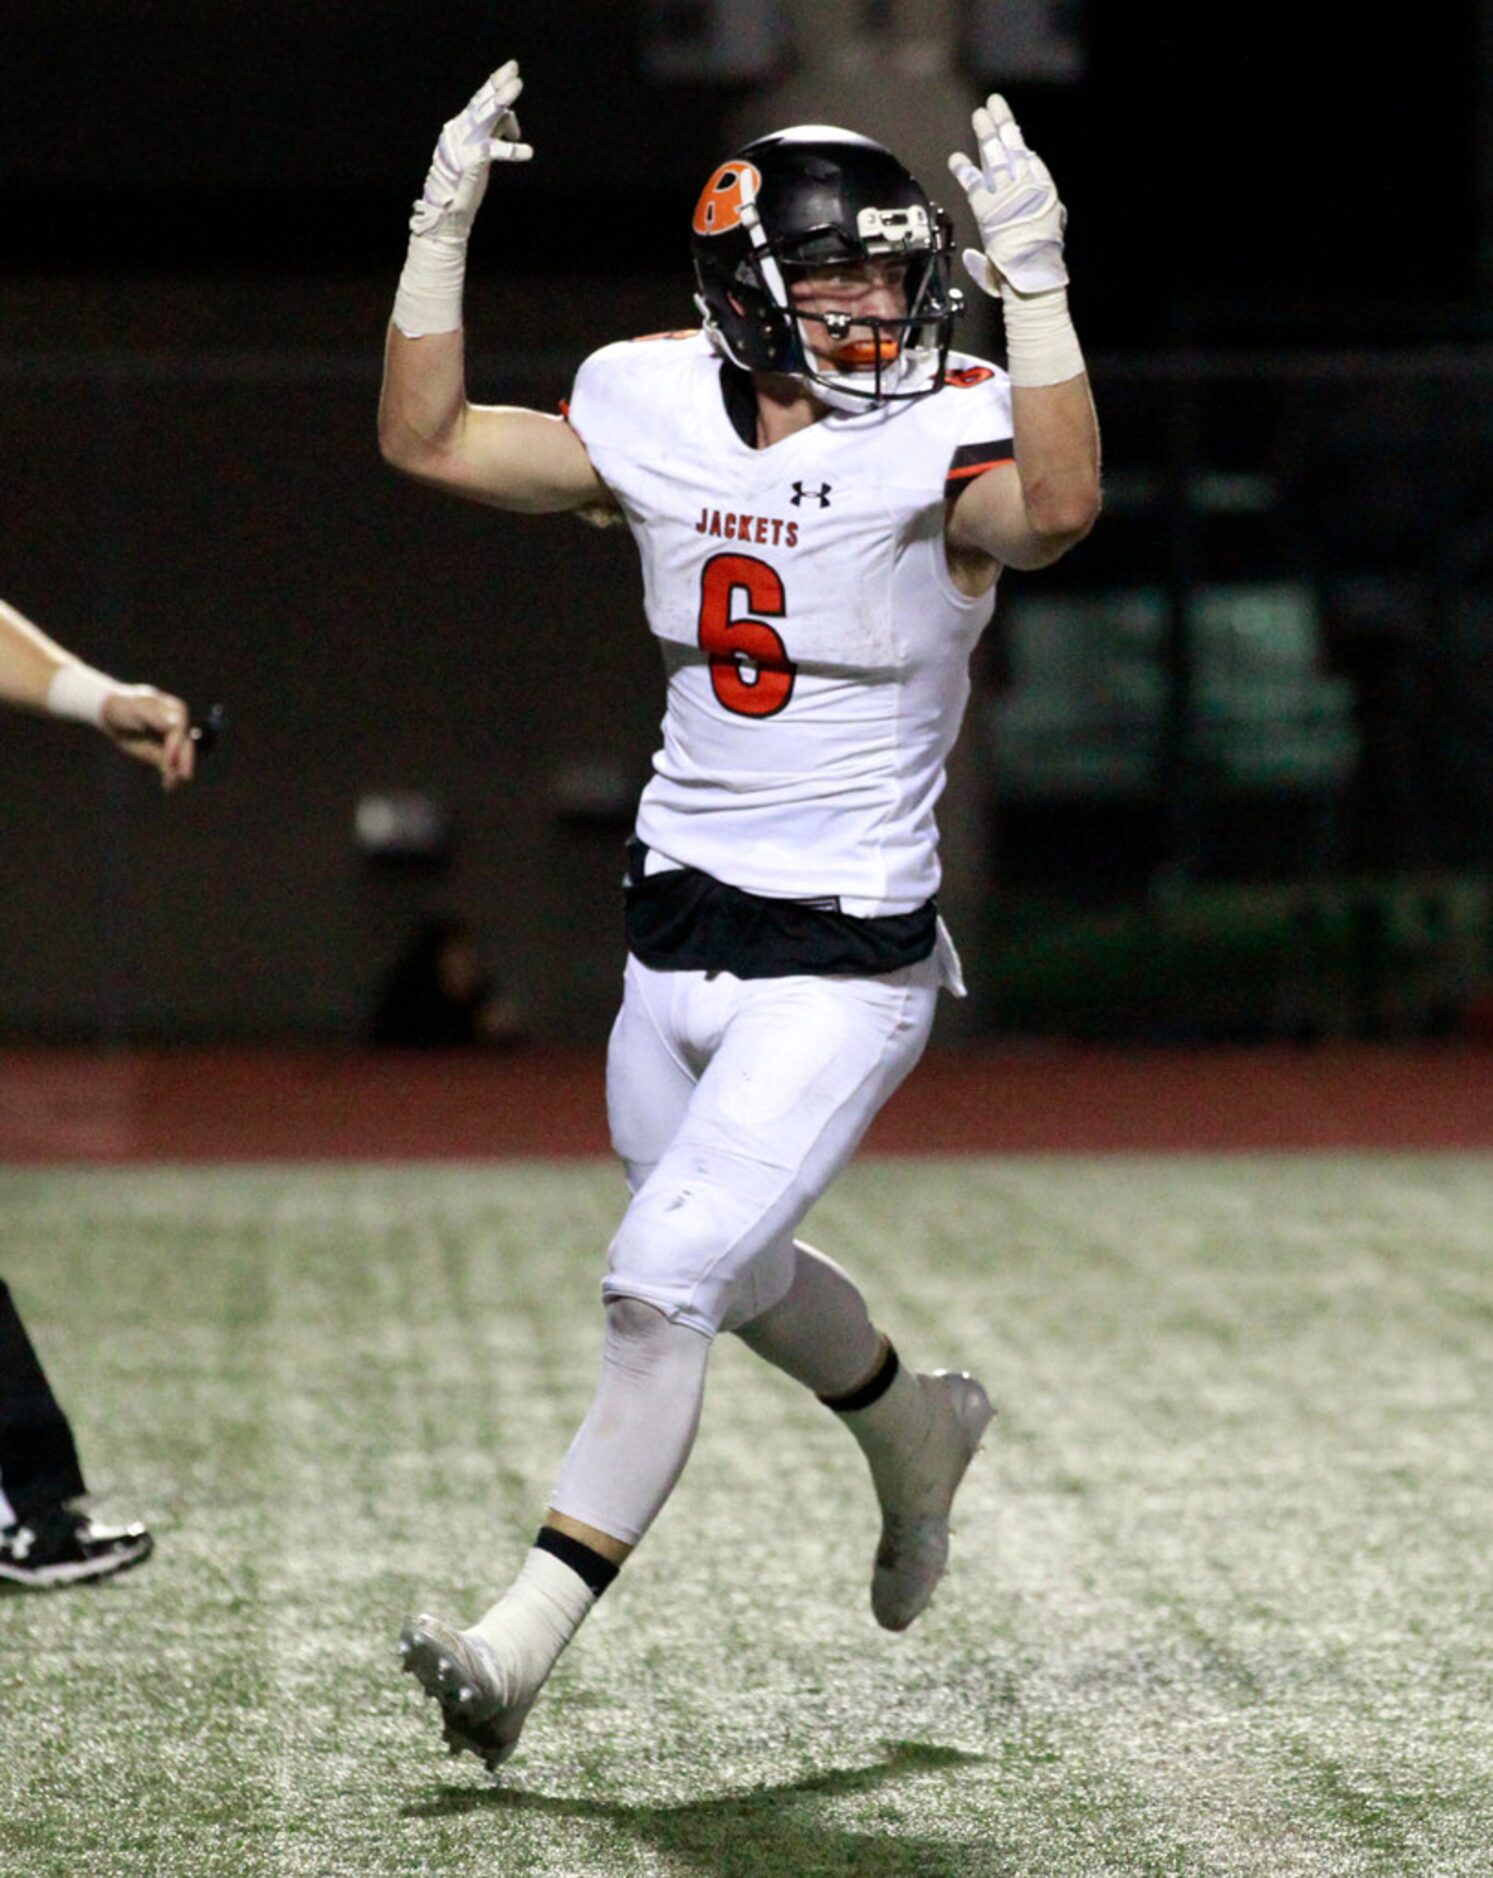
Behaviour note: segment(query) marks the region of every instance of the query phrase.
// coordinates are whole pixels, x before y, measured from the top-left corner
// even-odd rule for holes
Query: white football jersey
[[[832,414],[766,450],[749,447],[736,432],[723,397],[720,359],[700,333],[610,344],[583,363],[567,411],[598,472],[617,498],[641,553],[648,620],[662,647],[669,685],[662,743],[638,810],[637,835],[654,852],[757,895],[838,902],[842,911],[863,917],[913,911],[939,886],[935,807],[968,697],[968,656],[994,609],[994,592],[971,599],[953,585],[944,550],[946,496],[965,477],[1011,456],[1010,392],[1005,374],[979,360],[951,354],[948,385],[933,396],[852,415]]]

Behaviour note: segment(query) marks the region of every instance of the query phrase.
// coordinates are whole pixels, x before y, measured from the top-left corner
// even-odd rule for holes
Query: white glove
[[[410,222],[411,236],[393,314],[394,323],[409,339],[456,330],[462,325],[462,300],[467,239],[487,186],[492,161],[525,162],[533,157],[532,147],[523,141],[512,107],[523,88],[516,61],[510,60],[493,73],[460,114],[445,124]]]
[[[1066,213],[1045,163],[1025,146],[1018,126],[1003,96],[991,93],[984,106],[973,112],[972,125],[980,152],[980,168],[961,152],[949,157],[949,169],[966,193],[980,232],[983,250],[967,249],[962,258],[971,278],[986,292],[1000,298],[1003,284],[1023,295],[1065,287],[1069,279],[1062,252]]]
[[[491,161],[530,161],[533,147],[519,140],[522,134],[512,108],[523,88],[517,61],[510,60],[492,74],[461,113],[445,123],[410,224],[413,232],[465,239],[485,193]]]
[[[1064,383],[1084,372],[1083,356],[1068,312],[1063,244],[1066,214],[1046,165],[1024,145],[1019,127],[1003,97],[993,93],[971,118],[982,161],[978,169],[963,152],[949,157],[949,168],[967,196],[981,235],[982,249],[964,250],[963,263],[977,286],[1002,301],[1010,380],[1016,386],[1037,388]]]

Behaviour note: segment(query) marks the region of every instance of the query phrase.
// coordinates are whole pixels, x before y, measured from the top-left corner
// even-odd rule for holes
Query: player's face
[[[890,336],[879,337],[866,320],[906,317],[906,263],[890,259],[838,263],[796,271],[787,284],[794,309],[804,317],[804,333],[819,365],[833,371],[875,370],[879,345],[883,365],[897,358],[899,343]],[[836,328],[847,318],[851,324],[842,331],[834,331],[824,316],[831,316]]]

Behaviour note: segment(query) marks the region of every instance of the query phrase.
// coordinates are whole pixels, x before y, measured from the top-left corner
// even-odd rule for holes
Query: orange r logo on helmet
[[[739,226],[745,205],[754,200],[761,183],[761,174],[751,163],[733,159],[721,165],[708,180],[697,203],[692,222],[693,233],[702,236],[720,235]]]

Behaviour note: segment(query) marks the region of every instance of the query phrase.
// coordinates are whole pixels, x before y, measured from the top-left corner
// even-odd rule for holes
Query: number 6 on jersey
[[[731,609],[739,591],[752,611],[781,619],[785,610],[783,583],[777,572],[765,562],[749,556],[726,552],[712,557],[703,570],[698,642],[708,655],[712,684],[717,699],[729,712],[750,717],[767,717],[783,710],[792,694],[797,670],[779,634],[762,619],[748,616],[733,619]]]

